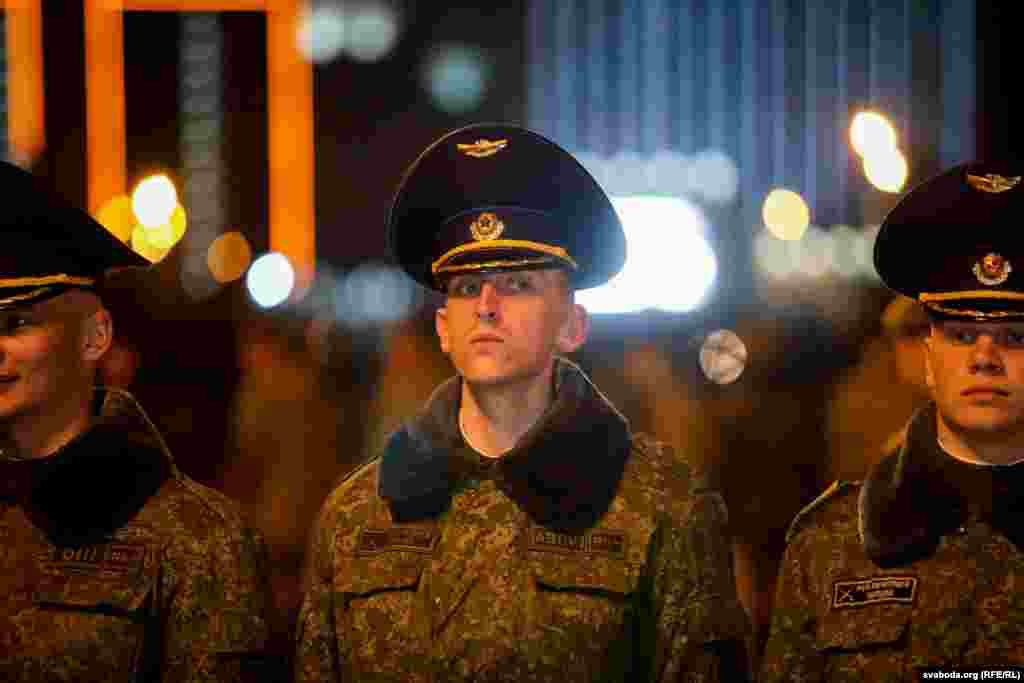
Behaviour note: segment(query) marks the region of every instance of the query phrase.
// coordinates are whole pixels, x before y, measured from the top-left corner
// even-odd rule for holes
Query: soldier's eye
[[[964,329],[953,329],[947,335],[954,343],[961,344],[972,344],[977,340],[977,335],[972,331]]]
[[[1008,330],[1005,335],[1005,345],[1009,347],[1024,347],[1024,331]]]
[[[524,275],[511,275],[507,280],[505,284],[506,290],[513,293],[519,293],[533,291],[534,287],[531,279],[527,275],[523,274]]]
[[[448,290],[449,296],[462,297],[473,297],[479,295],[481,288],[480,280],[476,278],[457,278],[450,283]]]
[[[0,334],[13,334],[26,327],[32,323],[28,316],[21,314],[0,315]]]

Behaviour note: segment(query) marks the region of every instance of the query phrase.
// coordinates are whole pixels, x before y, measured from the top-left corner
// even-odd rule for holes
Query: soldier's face
[[[1010,322],[976,322],[944,321],[933,324],[931,333],[926,340],[926,371],[928,384],[932,391],[939,416],[946,426],[968,438],[972,437],[988,441],[1004,439],[1008,442],[1024,438],[1024,323]]]
[[[68,413],[65,404],[90,384],[94,366],[87,365],[99,357],[90,343],[94,340],[88,327],[90,316],[81,306],[81,292],[63,294],[41,302],[0,312],[0,425],[24,416],[55,416]]]
[[[441,347],[462,377],[468,382],[479,385],[499,385],[519,382],[542,381],[550,376],[555,354],[575,351],[584,341],[589,328],[585,310],[572,302],[563,273],[552,270],[527,270],[523,271],[478,273],[454,276],[448,283],[446,304],[436,314],[436,328]]]

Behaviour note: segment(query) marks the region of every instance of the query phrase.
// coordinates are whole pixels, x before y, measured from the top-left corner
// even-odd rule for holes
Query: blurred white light
[[[399,30],[399,20],[393,8],[377,2],[365,2],[349,10],[346,34],[342,49],[355,60],[366,63],[380,60],[392,51],[397,41]]]
[[[898,149],[893,148],[886,151],[876,151],[864,157],[863,164],[865,175],[872,184],[880,190],[891,193],[900,192],[904,186],[908,175],[908,168],[906,160]]]
[[[810,226],[801,242],[802,254],[800,262],[802,274],[806,277],[813,278],[819,278],[830,272],[834,265],[834,241],[831,235],[818,226]]]
[[[851,143],[855,150],[860,156],[865,158],[874,154],[884,154],[897,147],[896,132],[893,126],[885,117],[878,113],[870,111],[864,111],[856,114],[850,128]]]
[[[424,76],[426,88],[439,108],[451,114],[461,114],[475,109],[481,102],[489,84],[490,74],[490,67],[480,48],[459,44],[441,44],[426,62]]]
[[[345,16],[340,8],[332,5],[324,5],[305,10],[300,18],[297,39],[298,50],[306,59],[314,63],[326,63],[335,58],[342,49],[345,41]]]
[[[809,208],[804,200],[797,192],[781,189],[774,189],[767,195],[762,208],[762,217],[765,225],[775,237],[785,240],[798,240],[802,238],[810,222]]]
[[[830,235],[833,242],[832,251],[832,269],[838,276],[849,279],[858,276],[860,268],[858,249],[860,248],[861,235],[851,227],[846,225],[837,225],[832,228]]]
[[[178,204],[178,198],[176,190],[170,178],[163,174],[158,174],[146,178],[137,185],[132,195],[132,208],[140,224],[146,227],[154,227],[168,223]]]
[[[618,197],[611,199],[624,227],[627,243],[627,263],[620,274],[604,286],[582,291],[577,294],[577,300],[593,313],[622,313],[654,308],[670,312],[693,311],[703,300],[717,276],[717,263],[713,252],[704,238],[705,218],[697,207],[679,198],[650,196]]]
[[[253,262],[247,274],[246,281],[248,292],[255,303],[264,308],[270,308],[281,304],[290,296],[295,283],[295,271],[286,256],[276,252],[271,252],[261,256]]]
[[[415,290],[412,281],[400,271],[391,267],[370,264],[359,266],[349,273],[340,284],[336,293],[337,316],[357,325],[398,321],[410,313],[415,302]]]
[[[730,157],[722,151],[711,149],[697,154],[691,161],[687,170],[687,186],[690,192],[707,201],[715,203],[725,203],[732,200],[737,195],[739,184],[739,174],[736,165]]]

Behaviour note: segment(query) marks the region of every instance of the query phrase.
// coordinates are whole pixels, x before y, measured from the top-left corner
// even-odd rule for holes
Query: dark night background
[[[139,366],[129,385],[166,435],[180,467],[188,474],[239,499],[269,537],[279,613],[274,651],[288,655],[307,529],[336,478],[371,453],[384,434],[428,396],[431,386],[451,372],[433,341],[429,308],[392,327],[368,329],[329,323],[325,336],[312,337],[307,317],[256,311],[239,282],[196,304],[175,290],[176,251],[150,273],[115,283],[109,297],[122,343],[138,352]],[[638,429],[651,430],[720,472],[734,521],[741,586],[761,637],[787,520],[828,482],[828,398],[880,334],[878,317],[890,297],[877,285],[860,292],[864,313],[851,325],[833,325],[811,306],[795,305],[782,316],[766,313],[750,293],[749,268],[736,264],[730,293],[685,318],[646,312],[626,320],[602,320],[578,360]],[[316,245],[318,268],[342,273],[366,262],[386,260],[383,226],[392,193],[406,166],[443,131],[475,121],[527,121],[526,3],[408,3],[403,3],[404,30],[393,54],[369,65],[341,57],[314,68]],[[245,234],[257,253],[267,249],[267,146],[265,16],[257,12],[221,13],[224,30],[224,108],[225,222]],[[175,12],[128,12],[124,14],[129,185],[158,169],[174,175],[181,166],[177,90],[179,25]],[[86,204],[83,12],[71,2],[44,2],[46,149],[33,167],[75,202]],[[1017,125],[1017,74],[1012,48],[1017,26],[999,3],[976,3],[976,92],[972,135],[978,157],[1020,158],[1024,141]],[[452,38],[486,43],[493,62],[492,85],[479,107],[459,116],[438,111],[420,82],[418,67],[432,44]],[[712,385],[699,373],[693,339],[715,327],[730,327],[744,337],[753,360],[737,385]],[[924,143],[910,148],[911,185],[937,170],[934,150]],[[913,58],[941,82],[934,55],[922,53]]]

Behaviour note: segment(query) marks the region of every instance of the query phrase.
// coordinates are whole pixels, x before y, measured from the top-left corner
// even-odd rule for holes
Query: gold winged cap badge
[[[497,153],[506,147],[508,143],[507,139],[492,141],[484,139],[480,139],[470,144],[459,143],[456,148],[461,152],[469,156],[476,158],[482,158],[491,156]]]
[[[995,194],[1004,192],[1013,188],[1021,181],[1022,176],[1007,177],[996,174],[989,173],[982,176],[967,174],[966,179],[969,185],[978,190]]]

